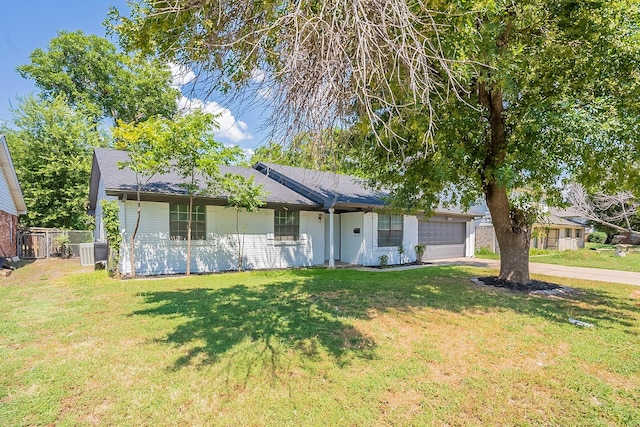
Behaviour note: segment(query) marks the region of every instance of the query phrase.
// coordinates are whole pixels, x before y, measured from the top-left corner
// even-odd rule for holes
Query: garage
[[[432,218],[428,220],[420,220],[418,228],[418,239],[419,243],[425,245],[426,249],[423,257],[423,261],[451,258],[464,257],[465,255],[466,223],[452,220]]]

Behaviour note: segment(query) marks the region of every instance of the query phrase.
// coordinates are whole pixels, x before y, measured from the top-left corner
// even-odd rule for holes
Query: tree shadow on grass
[[[187,351],[174,362],[172,369],[216,363],[223,356],[233,353],[246,342],[257,347],[263,360],[270,360],[271,368],[275,373],[279,348],[296,351],[304,357],[315,358],[322,352],[331,355],[338,364],[351,357],[376,358],[376,341],[351,325],[354,319],[371,319],[372,310],[412,312],[426,308],[462,313],[476,313],[484,311],[508,310],[566,325],[569,317],[581,317],[604,328],[610,322],[622,325],[632,334],[640,308],[631,301],[611,296],[605,291],[584,289],[569,297],[552,298],[481,288],[471,283],[469,271],[462,268],[449,266],[394,273],[372,273],[356,271],[304,270],[291,271],[289,281],[258,286],[250,286],[240,283],[224,288],[198,288],[148,292],[140,294],[148,308],[131,313],[137,316],[155,316],[177,319],[180,323],[160,340]],[[239,275],[228,277],[239,282],[246,279]]]
[[[289,282],[250,288],[242,284],[220,289],[197,288],[139,294],[151,308],[137,311],[133,315],[176,317],[186,319],[160,341],[190,348],[185,354],[175,361],[173,368],[177,369],[193,364],[202,365],[216,362],[220,356],[247,340],[260,346],[271,354],[272,359],[277,352],[276,345],[281,342],[288,348],[296,348],[310,358],[318,354],[319,346],[337,359],[349,352],[357,357],[369,358],[374,357],[375,347],[372,340],[338,317],[338,313],[332,312],[331,308],[306,292],[304,284]]]

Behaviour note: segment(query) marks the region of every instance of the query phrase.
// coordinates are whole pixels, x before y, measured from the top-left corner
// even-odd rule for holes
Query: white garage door
[[[423,257],[423,261],[460,257],[465,257],[466,223],[460,222],[451,222],[419,221],[418,236],[419,243],[426,246],[425,254]]]

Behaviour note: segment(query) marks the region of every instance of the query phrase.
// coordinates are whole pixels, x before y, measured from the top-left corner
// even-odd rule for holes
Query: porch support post
[[[334,208],[329,208],[329,268],[335,268],[334,253]]]

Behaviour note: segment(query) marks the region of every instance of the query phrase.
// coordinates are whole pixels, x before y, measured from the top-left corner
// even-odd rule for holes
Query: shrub
[[[594,231],[588,235],[587,240],[588,242],[597,243],[605,243],[605,242],[607,238],[607,234],[604,232]]]
[[[426,246],[422,244],[417,244],[419,245],[415,245],[414,250],[416,254],[416,263],[418,264],[422,264],[422,259],[425,252]]]
[[[72,254],[71,249],[69,245],[70,241],[70,236],[66,233],[62,233],[55,238],[54,243],[59,249],[60,256],[64,258],[69,258]]]
[[[490,248],[486,247],[477,247],[475,253],[478,255],[493,255],[495,254]]]
[[[122,241],[122,236],[120,232],[119,209],[118,202],[114,200],[101,200],[101,206],[103,210],[103,224],[107,238],[108,245],[110,249],[111,264],[112,272],[117,276],[119,276],[119,268],[120,248]]]
[[[379,264],[381,268],[385,268],[388,267],[388,255],[381,255],[379,258]]]

